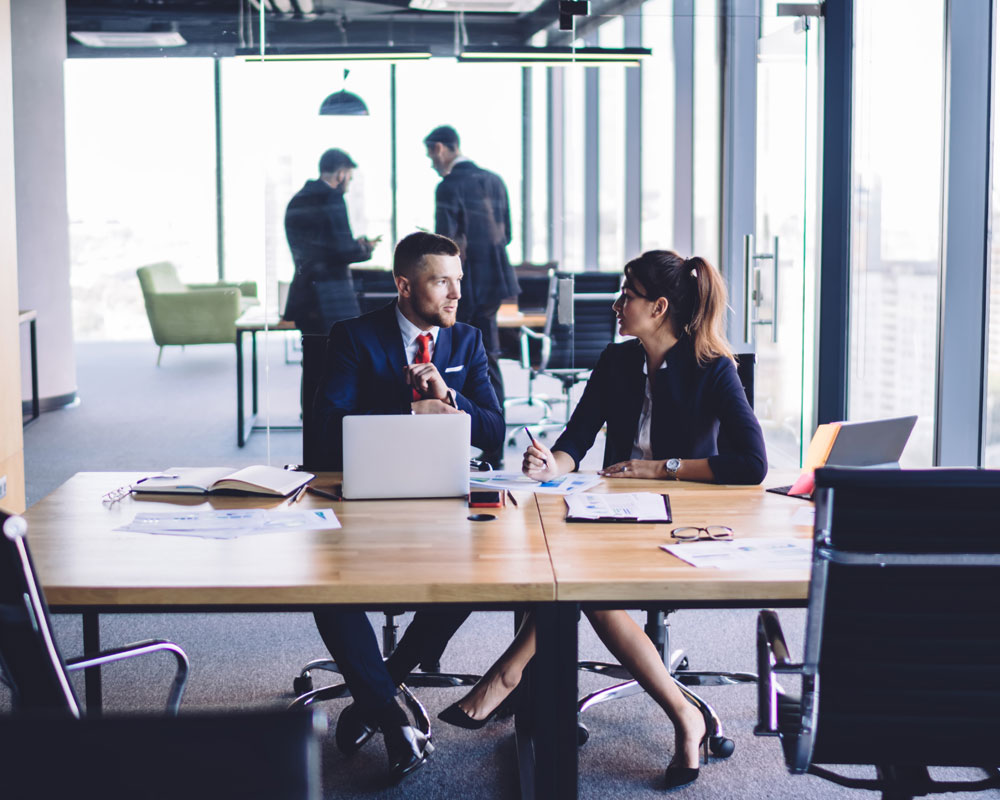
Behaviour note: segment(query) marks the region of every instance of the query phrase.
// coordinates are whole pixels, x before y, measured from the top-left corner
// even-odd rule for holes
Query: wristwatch
[[[664,470],[668,479],[678,480],[677,473],[681,466],[682,460],[678,458],[670,458],[665,461],[664,466]]]

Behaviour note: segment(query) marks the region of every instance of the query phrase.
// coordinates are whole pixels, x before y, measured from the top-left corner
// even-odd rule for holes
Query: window
[[[903,457],[905,466],[926,466],[932,464],[938,316],[943,83],[944,2],[940,0],[859,0],[856,6],[854,127],[848,408],[851,421],[915,414],[919,420]]]

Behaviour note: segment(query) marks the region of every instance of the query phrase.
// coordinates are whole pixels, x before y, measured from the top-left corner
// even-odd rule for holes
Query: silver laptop
[[[899,460],[917,420],[917,415],[861,422],[846,422],[842,423],[825,462],[825,466],[851,466],[858,467],[891,468],[899,466]]]
[[[437,415],[378,415],[348,416],[343,419],[343,481],[342,494],[345,499],[392,499],[466,496],[469,490],[469,470],[471,419],[468,414],[441,414]]]
[[[823,466],[838,466],[884,468],[898,468],[900,458],[917,420],[917,415],[860,422],[842,422]],[[768,488],[768,492],[787,495],[794,485]]]

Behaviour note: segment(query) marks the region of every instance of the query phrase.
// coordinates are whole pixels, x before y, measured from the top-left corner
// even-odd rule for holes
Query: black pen
[[[507,495],[514,507],[515,507],[519,506],[512,492],[509,489],[505,491],[507,491]]]
[[[310,486],[306,486],[306,491],[329,499],[340,501],[342,499],[339,495]]]
[[[533,446],[539,449],[539,444],[532,434],[527,426],[523,426],[524,430],[528,436]],[[543,464],[548,467],[547,459],[543,457]]]

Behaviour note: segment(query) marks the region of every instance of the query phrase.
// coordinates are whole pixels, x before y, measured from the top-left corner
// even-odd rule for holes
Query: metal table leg
[[[87,715],[91,717],[100,716],[102,712],[102,687],[101,666],[96,666],[85,669],[85,698]],[[100,617],[97,611],[84,611],[82,615],[83,639],[83,649],[85,654],[97,654],[101,651],[100,638]]]

